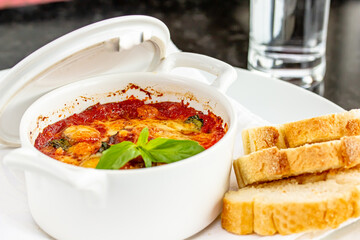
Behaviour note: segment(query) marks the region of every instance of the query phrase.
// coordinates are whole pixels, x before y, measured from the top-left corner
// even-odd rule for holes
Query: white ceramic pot
[[[8,154],[4,159],[4,163],[10,167],[24,170],[29,204],[32,216],[41,228],[55,238],[62,239],[184,239],[203,229],[220,214],[223,195],[228,190],[234,139],[236,132],[237,117],[231,103],[223,93],[236,77],[236,72],[232,67],[220,61],[201,55],[185,53],[176,53],[166,57],[155,71],[144,73],[103,74],[56,89],[38,99],[27,109],[21,120],[20,127],[21,147]],[[33,145],[38,134],[46,126],[72,114],[79,112],[98,102],[102,103],[125,100],[130,94],[143,99],[147,95],[137,88],[121,93],[129,84],[134,84],[153,93],[151,101],[182,101],[189,102],[190,106],[202,111],[210,110],[221,117],[230,128],[220,141],[205,151],[192,157],[175,163],[147,169],[125,170],[121,171],[90,169],[73,166],[55,160],[39,152]],[[185,66],[201,69],[216,75],[216,79],[210,85],[198,82],[190,78],[176,76],[170,73],[171,69]]]

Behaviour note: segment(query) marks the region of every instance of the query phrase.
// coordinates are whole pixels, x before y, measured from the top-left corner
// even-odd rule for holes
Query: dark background
[[[171,37],[176,46],[184,51],[200,53],[220,59],[236,67],[247,68],[247,58],[249,23],[249,0],[163,0],[151,0],[147,1],[129,0],[125,1],[85,0],[72,0],[74,1],[51,3],[40,5],[11,8],[0,10],[0,70],[10,68],[22,59],[45,44],[73,30],[97,21],[112,17],[135,14],[143,14],[153,16],[163,21],[170,28]],[[360,108],[360,0],[332,0],[329,20],[327,44],[327,69],[324,81],[324,97],[347,109]]]

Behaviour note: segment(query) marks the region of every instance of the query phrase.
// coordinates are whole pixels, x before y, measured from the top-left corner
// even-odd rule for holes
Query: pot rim
[[[197,159],[205,159],[205,156],[210,154],[217,149],[217,146],[224,143],[232,135],[236,133],[238,118],[233,105],[228,96],[221,92],[215,87],[187,77],[167,73],[141,72],[136,72],[134,73],[114,73],[95,76],[72,83],[66,85],[51,91],[42,96],[33,103],[30,106],[25,112],[21,119],[20,128],[20,136],[21,148],[36,152],[38,157],[46,158],[54,162],[53,164],[59,167],[66,168],[73,171],[95,171],[113,175],[114,174],[118,175],[133,174],[142,174],[142,172],[149,173],[161,171],[166,171],[166,169],[172,168],[186,164],[189,164]],[[226,102],[224,103],[226,104],[220,103],[225,109],[229,116],[229,126],[228,130],[222,138],[212,146],[204,151],[186,159],[169,164],[149,168],[131,169],[123,171],[116,171],[108,169],[97,169],[80,167],[58,161],[44,154],[35,148],[28,137],[29,127],[27,119],[30,114],[31,116],[32,109],[38,104],[46,100],[50,95],[59,95],[63,92],[66,92],[68,89],[84,87],[84,84],[96,84],[99,78],[105,77],[110,78],[115,76],[119,77],[132,76],[157,76],[165,78],[169,81],[174,81],[178,83],[183,83],[187,84],[189,83],[196,88],[208,88],[212,90],[216,93],[216,98]]]

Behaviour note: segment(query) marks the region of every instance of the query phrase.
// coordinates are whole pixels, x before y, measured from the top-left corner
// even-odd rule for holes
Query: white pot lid
[[[74,31],[55,40],[31,54],[16,65],[6,74],[0,85],[0,143],[10,146],[20,146],[19,127],[21,118],[26,109],[37,99],[44,94],[60,86],[101,74],[128,72],[141,72],[152,71],[166,55],[166,50],[170,42],[170,35],[167,26],[157,19],[146,16],[126,16],[106,20],[92,24]]]

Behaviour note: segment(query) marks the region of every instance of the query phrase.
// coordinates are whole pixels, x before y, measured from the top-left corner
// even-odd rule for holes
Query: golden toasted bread
[[[237,234],[247,234],[256,233],[261,235],[286,234],[337,227],[342,223],[350,218],[357,217],[360,215],[360,171],[359,166],[351,169],[347,169],[333,170],[315,175],[303,176],[275,181],[244,188],[237,191],[229,191],[225,196],[223,200],[223,211],[221,217],[222,227],[228,231]]]
[[[326,115],[273,126],[267,126],[245,129],[242,133],[244,152],[246,154],[275,146],[281,149],[286,148],[293,148],[306,144],[322,142],[340,139],[342,136],[351,136],[360,135],[360,109],[356,109],[346,112]]]
[[[237,178],[238,186],[241,188],[247,185],[256,183],[269,181],[303,174],[320,172],[331,169],[344,168],[350,168],[360,164],[360,136],[350,136],[348,137],[343,137],[339,140],[335,140],[326,142],[312,144],[308,144],[295,148],[279,149],[275,147],[264,149],[236,159],[233,163],[234,170]]]

